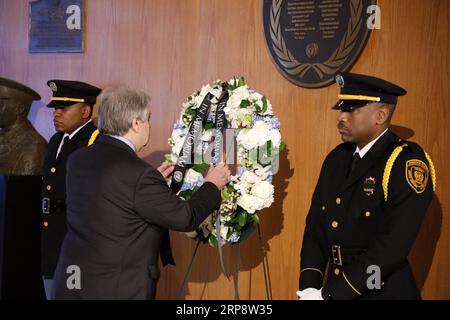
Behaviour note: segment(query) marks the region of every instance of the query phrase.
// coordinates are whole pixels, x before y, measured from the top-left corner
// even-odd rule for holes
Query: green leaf
[[[248,100],[242,100],[240,106],[242,108],[246,108],[250,106],[251,104],[252,103]]]
[[[245,85],[245,78],[243,77],[241,77],[238,82],[237,88],[238,87],[240,87]]]
[[[209,130],[214,128],[214,123],[212,122],[206,122],[205,126],[204,127],[205,130]]]
[[[196,171],[200,173],[201,173],[205,172],[208,167],[209,167],[209,164],[205,163],[201,163],[203,164],[194,164],[192,168]]]
[[[264,95],[262,98],[263,106],[261,113],[262,114],[266,112],[268,108],[267,99]]]
[[[217,247],[218,246],[218,242],[216,237],[213,235],[212,234],[209,238],[209,244],[214,247]]]
[[[186,201],[190,199],[193,193],[193,191],[191,190],[187,190],[183,191],[179,193],[179,197],[180,197]]]
[[[227,200],[229,200],[231,197],[230,193],[229,193],[227,188],[223,188],[221,192],[221,198]]]
[[[266,148],[260,147],[256,148],[257,163],[264,167],[265,166],[270,165],[272,162],[271,154],[272,152],[272,141],[270,140],[266,142]]]
[[[255,213],[250,215],[252,220],[257,224],[261,223],[260,222],[258,215]]]
[[[286,147],[287,146],[286,143],[282,142],[281,141],[279,148],[280,151],[283,151]]]
[[[253,233],[256,229],[254,222],[253,224],[248,224],[246,228],[242,230],[241,235],[241,239],[240,237],[241,242],[248,239]]]
[[[272,140],[268,140],[270,141],[267,141],[267,154],[270,159],[272,155]]]
[[[239,219],[238,222],[241,227],[245,226],[245,225],[247,221],[247,212],[243,212],[239,215]]]

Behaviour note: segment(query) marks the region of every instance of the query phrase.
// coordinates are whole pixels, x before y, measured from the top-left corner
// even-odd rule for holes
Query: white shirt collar
[[[71,134],[67,133],[64,134],[63,139],[64,141],[64,138],[68,136],[70,141],[84,126],[86,126],[88,123],[92,122],[92,119],[91,119],[84,124],[72,132]]]
[[[387,128],[376,138],[370,142],[365,146],[361,149],[357,146],[355,152],[352,154],[359,153],[360,158],[362,159],[365,155],[380,138],[388,131],[388,128]]]
[[[69,140],[71,140],[73,136],[74,136],[85,126],[89,123],[93,121],[92,120],[91,118],[90,120],[78,128],[70,134],[69,133],[65,133],[62,138],[58,148],[57,150],[56,157],[57,159],[64,143],[64,139],[65,137],[69,137]]]
[[[122,136],[110,135],[108,135],[123,142],[129,146],[134,152],[136,152],[136,148],[132,142],[128,139]]]

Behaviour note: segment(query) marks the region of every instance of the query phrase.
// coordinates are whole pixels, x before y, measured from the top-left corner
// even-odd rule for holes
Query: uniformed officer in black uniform
[[[389,130],[390,122],[397,103],[397,97],[405,95],[405,90],[391,83],[374,77],[349,73],[337,75],[336,79],[341,88],[338,102],[333,109],[339,110],[338,129],[344,143],[337,147],[325,158],[307,218],[301,253],[301,265],[298,297],[305,300],[338,299],[420,299],[420,294],[407,258],[433,196],[436,176],[432,161],[418,144],[401,139]]]
[[[42,202],[43,224],[41,248],[42,262],[42,271],[47,297],[49,297],[54,271],[57,263],[61,245],[66,232],[66,211],[65,202],[66,194],[65,189],[66,161],[72,152],[86,145],[95,138],[97,131],[91,119],[92,112],[97,96],[101,93],[101,89],[83,82],[60,80],[51,80],[47,83],[53,92],[53,96],[47,107],[55,109],[53,114],[54,118],[53,122],[57,133],[52,136],[49,142],[48,149],[44,163],[43,177]]]

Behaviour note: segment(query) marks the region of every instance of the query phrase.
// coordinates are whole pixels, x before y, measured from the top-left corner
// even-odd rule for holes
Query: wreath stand
[[[261,259],[262,260],[264,276],[266,296],[266,300],[272,300],[272,295],[270,279],[269,277],[266,258],[266,253],[262,239],[261,229],[258,223],[257,227],[259,243]],[[187,269],[184,275],[183,280],[179,289],[177,299],[181,301],[182,296],[185,291],[188,279],[192,269],[193,263],[195,259],[198,248],[201,242],[202,241],[198,240],[189,264]],[[239,300],[239,294],[238,290],[240,265],[240,242],[238,242],[236,248],[236,260],[235,271],[234,294],[234,300]],[[225,276],[229,279],[229,277],[224,271]]]

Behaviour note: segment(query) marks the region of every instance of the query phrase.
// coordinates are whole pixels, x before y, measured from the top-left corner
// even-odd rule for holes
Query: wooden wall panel
[[[28,0],[0,0],[0,75],[26,83],[42,95],[43,101],[34,104],[30,118],[41,133],[48,138],[52,133],[51,112],[43,106],[51,95],[45,81],[53,78],[76,79],[102,86],[124,83],[151,93],[153,118],[150,144],[141,155],[152,164],[158,164],[167,148],[167,139],[185,97],[207,82],[243,75],[253,88],[269,97],[282,124],[282,135],[289,148],[281,160],[281,170],[275,179],[276,202],[272,208],[261,213],[261,225],[274,299],[294,299],[299,273],[299,253],[305,218],[322,161],[326,155],[339,141],[336,126],[336,113],[329,109],[336,102],[337,86],[309,90],[296,87],[281,76],[272,63],[265,46],[261,20],[261,1],[257,0],[131,0],[87,0],[87,50],[85,54],[28,54]],[[380,0],[382,15],[381,29],[373,32],[365,50],[351,71],[383,77],[408,88],[408,95],[401,99],[394,120],[397,131],[422,145],[433,157],[438,173],[438,186],[436,195],[411,255],[411,260],[425,299],[450,299],[450,220],[448,216],[450,203],[450,173],[447,153],[450,148],[449,109],[450,68],[449,59],[450,2],[446,0]],[[233,277],[228,280],[220,273],[217,251],[209,247],[200,246],[184,299],[233,299]],[[241,271],[239,275],[239,291],[241,299],[265,299],[264,280],[257,234],[242,245]],[[195,244],[182,234],[172,233],[177,266],[164,269],[159,285],[158,298],[175,299]],[[224,248],[226,262],[229,269],[234,270],[236,246]]]

